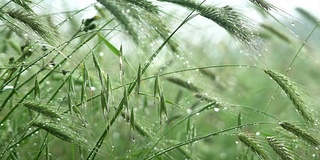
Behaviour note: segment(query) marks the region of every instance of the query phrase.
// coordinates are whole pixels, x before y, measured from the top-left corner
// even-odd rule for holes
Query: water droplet
[[[113,136],[114,139],[119,139],[120,138],[120,134],[118,132],[114,132],[112,136]]]
[[[191,114],[192,110],[193,109],[187,109],[187,113],[190,114]]]
[[[226,159],[227,158],[227,154],[225,153],[220,153],[220,159]]]
[[[95,91],[96,89],[96,87],[91,86],[90,89],[90,91]]]
[[[291,24],[294,28],[295,24],[293,21]]]
[[[218,108],[214,108],[215,113],[216,112],[219,112],[220,109]]]

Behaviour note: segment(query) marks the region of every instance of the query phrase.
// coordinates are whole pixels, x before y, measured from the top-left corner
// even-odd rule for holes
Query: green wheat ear
[[[27,11],[23,9],[13,9],[5,11],[5,15],[0,13],[0,19],[2,19],[8,27],[17,33],[17,35],[22,36],[20,37],[25,38],[24,33],[28,34],[25,30],[25,26],[29,27],[35,33],[47,42],[51,44],[53,44],[56,38],[52,27],[49,26],[43,21],[35,14],[29,11]],[[21,22],[22,23],[17,23],[17,22]]]
[[[27,102],[29,101],[25,102],[24,101],[23,106],[24,106],[28,108],[45,116],[55,119],[60,119],[62,118],[61,115],[60,115],[55,111],[48,106],[42,105],[38,103],[32,102]]]
[[[264,0],[250,0],[250,2],[257,6],[266,11],[269,11],[275,7],[275,6],[269,3]]]
[[[280,125],[282,128],[288,131],[305,141],[310,144],[316,146],[314,147],[319,147],[320,143],[318,139],[306,131],[303,130],[297,126],[294,125],[288,122],[281,122]]]
[[[238,136],[239,140],[246,146],[252,150],[250,151],[253,151],[259,158],[264,159],[269,159],[269,156],[268,158],[267,153],[259,143],[257,143],[257,139],[256,141],[253,136],[248,134],[243,133],[239,133]]]
[[[284,141],[280,141],[274,137],[267,137],[267,139],[268,143],[275,152],[284,160],[292,160],[294,159],[292,151],[288,149],[288,147],[286,146]]]
[[[46,131],[56,137],[57,137],[62,140],[75,144],[83,146],[87,146],[88,145],[88,141],[77,132],[69,128],[64,125],[54,122],[48,122],[44,120],[36,120],[32,122],[32,126],[38,127]]]
[[[295,108],[302,117],[307,121],[311,123],[314,123],[314,121],[313,117],[309,111],[307,107],[308,107],[307,104],[303,98],[302,95],[301,91],[299,90],[289,78],[281,74],[271,70],[264,70],[266,74],[268,74],[282,89],[287,95],[290,100],[295,107]]]
[[[251,21],[232,7],[228,6],[229,5],[222,7],[218,7],[207,5],[199,5],[199,3],[189,0],[160,0],[160,1],[173,3],[192,10],[196,10],[200,15],[214,22],[223,28],[233,36],[237,38],[241,43],[248,47],[255,49],[255,47],[252,43],[254,35],[252,34],[253,32],[253,25],[250,23]]]

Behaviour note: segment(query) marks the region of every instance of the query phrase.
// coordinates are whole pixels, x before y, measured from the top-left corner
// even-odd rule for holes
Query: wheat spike
[[[281,127],[295,135],[308,143],[317,147],[319,147],[320,143],[317,139],[317,138],[307,132],[292,124],[288,122],[281,122],[280,125]]]
[[[239,133],[238,136],[239,140],[254,152],[259,158],[264,159],[269,159],[265,150],[263,150],[263,147],[258,143],[256,142],[258,141],[253,138],[253,137],[248,134],[243,133]]]
[[[45,40],[50,43],[53,43],[54,38],[55,39],[54,35],[55,35],[53,31],[52,32],[52,27],[48,26],[45,22],[38,18],[37,15],[31,13],[24,10],[23,10],[11,9],[13,10],[8,10],[6,13],[12,18],[17,20],[21,22],[32,29],[34,32],[40,36]],[[15,24],[14,24],[16,28],[19,25]],[[9,21],[8,19],[4,19],[4,20]],[[11,25],[12,22],[10,23],[7,24],[10,25]],[[11,27],[9,26],[11,28],[13,27],[11,26]]]
[[[285,142],[277,140],[275,137],[267,137],[267,139],[268,143],[275,152],[284,160],[291,160],[295,159],[293,157],[293,152],[292,154],[290,150],[289,150],[285,144]]]
[[[51,118],[58,119],[60,118],[61,120],[61,116],[54,111],[49,107],[48,106],[44,106],[40,104],[33,102],[24,102],[23,105],[24,106],[41,114]]]
[[[269,3],[264,0],[250,0],[250,2],[266,11],[270,11],[273,7],[274,9],[274,5],[273,5]]]
[[[63,125],[53,122],[48,122],[40,120],[37,120],[32,123],[33,126],[38,127],[59,138],[62,140],[72,143],[80,145],[87,145],[87,140],[79,135],[77,132],[70,129]]]
[[[180,86],[194,92],[199,92],[200,90],[197,86],[191,83],[179,78],[175,77],[166,77],[166,79],[170,82]]]
[[[304,100],[301,95],[301,92],[294,84],[289,78],[281,74],[271,70],[265,70],[265,73],[269,75],[283,90],[291,101],[295,107],[295,108],[302,117],[309,122],[313,123],[314,121],[314,120],[310,112],[308,111],[307,104]]]

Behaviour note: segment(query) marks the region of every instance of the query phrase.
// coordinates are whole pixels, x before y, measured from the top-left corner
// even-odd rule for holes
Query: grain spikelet
[[[280,125],[281,127],[295,135],[308,143],[317,147],[319,147],[320,143],[317,139],[317,138],[313,136],[305,131],[294,125],[288,122],[281,122]]]
[[[289,78],[279,73],[275,72],[271,70],[265,70],[265,73],[269,75],[283,90],[291,101],[295,107],[295,108],[302,117],[309,122],[313,123],[314,121],[310,112],[308,111],[306,102],[304,100],[301,95],[301,92],[294,84]]]
[[[127,2],[139,7],[147,11],[155,14],[159,14],[159,8],[151,2],[150,2],[147,0],[126,0]]]
[[[275,152],[284,160],[291,160],[295,159],[293,157],[293,153],[289,150],[285,144],[285,142],[277,140],[275,137],[267,137],[267,139],[268,143]]]
[[[200,89],[193,84],[189,82],[179,78],[173,77],[167,77],[166,79],[170,82],[171,82],[180,86],[194,92],[199,92]]]
[[[32,123],[32,126],[38,127],[59,138],[62,140],[72,143],[80,145],[87,145],[87,140],[79,135],[80,134],[75,131],[74,131],[67,127],[60,124],[58,124],[54,122],[46,122],[38,120],[37,120]]]
[[[208,96],[207,94],[201,93],[197,93],[196,92],[195,97],[201,100],[206,101],[211,103],[212,102],[217,102],[217,100]]]
[[[274,5],[273,5],[269,3],[264,0],[250,0],[250,2],[261,8],[266,11],[269,11],[274,8]]]
[[[117,1],[104,0],[98,0],[98,2],[104,6],[110,13],[114,15],[117,20],[121,23],[126,31],[128,31],[128,34],[132,37],[135,42],[138,42],[138,34],[136,29],[132,23],[130,23],[130,18],[127,14],[123,12],[123,8],[121,6]],[[123,3],[122,4],[123,6]]]
[[[29,12],[27,12],[23,10],[10,10],[6,13],[11,17],[18,20],[29,27],[36,33],[40,36],[45,40],[50,43],[52,43],[54,39],[53,34],[52,28],[47,25],[42,21],[35,15]]]
[[[259,158],[264,159],[269,159],[265,150],[264,151],[262,147],[258,142],[257,144],[257,140],[256,140],[251,136],[247,134],[241,133],[239,133],[238,136],[239,140],[254,152]]]
[[[229,6],[219,7],[207,5],[200,5],[197,3],[193,1],[189,0],[160,0],[162,1],[169,2],[180,5],[189,9],[198,11],[200,15],[214,22],[225,29],[227,31],[232,35],[236,37],[241,43],[247,46],[255,48],[252,43],[252,38],[254,37],[251,31],[253,30],[253,26],[248,19],[233,8]]]
[[[23,105],[24,106],[39,113],[48,117],[56,119],[59,118],[61,119],[61,116],[54,111],[49,107],[48,106],[44,106],[40,104],[32,102],[24,102]]]

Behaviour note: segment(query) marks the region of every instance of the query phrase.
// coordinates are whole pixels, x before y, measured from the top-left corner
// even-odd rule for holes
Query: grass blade
[[[162,93],[160,96],[160,126],[162,123],[162,116],[165,116],[166,121],[167,119],[167,110],[165,102],[165,99]]]
[[[39,83],[36,76],[34,87],[34,100],[37,101],[35,100],[40,100],[40,94],[41,96]]]
[[[137,82],[136,93],[139,94],[140,93],[140,89],[141,77],[141,64],[139,64],[137,78]]]
[[[107,114],[109,111],[109,110],[106,97],[105,95],[105,91],[102,89],[100,93],[100,97],[102,110],[105,121],[107,118]]]

